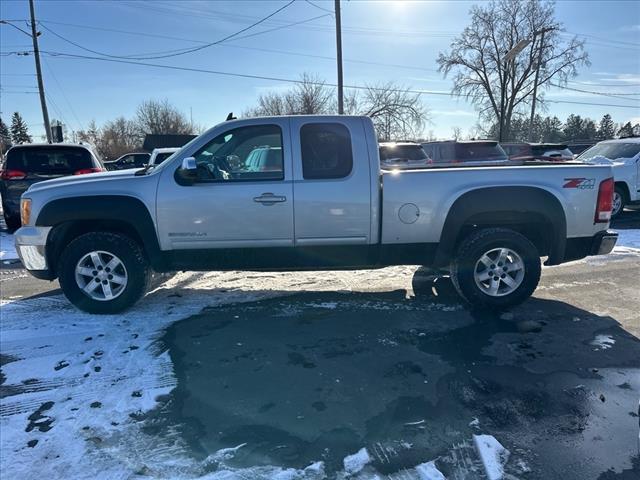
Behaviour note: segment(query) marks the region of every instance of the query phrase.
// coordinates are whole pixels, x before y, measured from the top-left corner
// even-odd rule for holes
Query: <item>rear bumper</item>
[[[53,280],[55,276],[49,267],[46,256],[46,246],[49,233],[52,227],[29,226],[25,226],[16,231],[15,236],[16,250],[26,270],[35,277],[40,279]]]
[[[611,230],[607,230],[596,233],[593,237],[580,237],[567,239],[564,262],[581,259],[587,256],[596,255],[604,255],[609,253],[613,250],[618,238],[618,233]]]

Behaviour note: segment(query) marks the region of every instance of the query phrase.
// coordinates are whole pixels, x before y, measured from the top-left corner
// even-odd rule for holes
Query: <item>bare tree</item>
[[[258,97],[258,105],[245,113],[245,116],[293,115],[310,114],[325,114],[335,112],[335,106],[333,102],[334,92],[332,88],[326,86],[325,82],[315,75],[304,73],[299,82],[289,90],[282,92],[270,92],[263,94]]]
[[[588,55],[584,50],[584,42],[574,37],[565,42],[561,33],[562,25],[555,20],[555,10],[553,2],[540,0],[499,0],[471,7],[471,23],[452,43],[448,52],[440,53],[437,62],[441,71],[446,75],[454,73],[452,94],[467,98],[478,107],[482,119],[488,123],[498,122],[501,139],[508,138],[511,119],[514,112],[520,111],[531,102],[538,55],[542,58],[538,82],[539,88],[548,88],[553,80],[554,84],[565,85],[568,79],[575,76],[579,66],[589,65]],[[534,39],[515,59],[505,63],[504,57],[520,40]],[[543,104],[544,98],[537,99]],[[548,29],[544,35],[538,34]]]
[[[460,127],[456,126],[455,126],[453,127],[452,128],[452,135],[454,140],[460,140],[462,137],[462,131]]]
[[[138,107],[135,121],[139,134],[143,136],[147,134],[191,134],[193,129],[186,117],[166,100],[161,101],[151,100],[142,102]]]
[[[372,118],[379,137],[385,140],[418,138],[428,120],[428,113],[421,100],[419,93],[414,93],[409,89],[390,83],[367,86],[362,89],[347,90],[344,100],[344,112],[353,115],[366,115]],[[295,86],[285,92],[269,92],[259,96],[257,106],[247,111],[244,116],[290,115],[307,114],[327,114],[336,113],[335,90],[317,76],[305,73]]]
[[[113,159],[117,158],[123,154],[138,150],[142,144],[138,128],[135,122],[122,117],[119,117],[114,120],[106,123],[101,130],[100,141],[98,147],[99,151],[104,158]]]
[[[350,92],[345,99],[345,113],[364,115],[371,117],[380,140],[390,141],[395,140],[415,139],[421,137],[424,127],[429,119],[428,111],[422,102],[419,93],[414,93],[408,88],[401,87],[391,82],[366,86],[364,90]]]

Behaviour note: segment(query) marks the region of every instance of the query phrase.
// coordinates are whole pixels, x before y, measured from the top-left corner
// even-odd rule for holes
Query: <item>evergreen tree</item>
[[[577,140],[582,139],[582,130],[583,122],[582,118],[578,115],[571,114],[567,118],[563,130],[564,140]]]
[[[0,117],[0,154],[4,154],[12,144],[11,137],[9,129],[5,123],[4,123]]]
[[[597,137],[597,130],[595,122],[589,118],[584,118],[582,124],[582,138],[589,140],[595,140]]]
[[[28,132],[28,128],[21,116],[18,112],[14,112],[12,117],[11,132],[11,136],[14,144],[27,143],[31,143],[32,139]]]
[[[556,143],[562,141],[563,136],[562,127],[562,122],[555,116],[553,117],[547,117],[543,120],[541,128],[542,137],[542,141],[545,142]]]
[[[611,118],[610,114],[605,114],[600,121],[597,134],[597,138],[600,140],[612,139],[615,135],[615,129],[616,131],[615,125]]]
[[[633,136],[633,128],[631,122],[628,122],[622,126],[619,130],[618,133],[618,137],[623,138]]]

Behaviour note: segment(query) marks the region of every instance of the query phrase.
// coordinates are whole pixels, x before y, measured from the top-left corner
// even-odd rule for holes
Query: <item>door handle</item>
[[[272,205],[276,203],[286,202],[286,196],[276,195],[272,193],[264,193],[259,196],[253,198],[254,202],[261,203],[264,205]]]

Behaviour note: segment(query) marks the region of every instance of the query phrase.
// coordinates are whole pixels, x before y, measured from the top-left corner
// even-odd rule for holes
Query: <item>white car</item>
[[[160,164],[175,153],[181,149],[173,146],[169,148],[157,148],[153,150],[149,162],[149,166],[156,166]]]
[[[582,153],[576,159],[595,164],[611,164],[613,168],[615,184],[613,203],[612,219],[620,214],[626,205],[640,203],[640,137],[628,138],[602,141]]]

